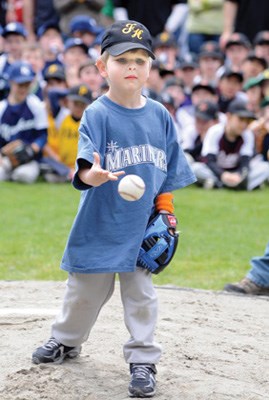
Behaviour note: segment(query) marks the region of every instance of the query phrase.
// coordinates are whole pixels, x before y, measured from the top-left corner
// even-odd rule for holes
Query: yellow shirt
[[[79,135],[78,131],[80,123],[80,121],[75,121],[71,115],[67,115],[61,124],[59,130],[59,141],[58,152],[61,162],[70,168],[74,168],[77,155],[78,141]]]

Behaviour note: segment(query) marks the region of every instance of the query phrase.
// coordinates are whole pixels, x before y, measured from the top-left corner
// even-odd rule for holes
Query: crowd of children
[[[173,118],[181,144],[196,174],[197,184],[206,188],[226,188],[251,190],[262,187],[269,180],[269,131],[268,127],[269,109],[269,31],[258,32],[252,44],[244,34],[236,32],[232,33],[222,48],[217,41],[205,41],[201,46],[198,53],[182,52],[177,38],[165,30],[154,37],[153,48],[156,58],[153,62],[149,77],[143,90],[144,95],[162,103],[169,111]],[[31,146],[39,129],[37,117],[30,111],[31,117],[22,115],[15,120],[6,115],[14,112],[18,114],[18,104],[34,98],[45,110],[47,117],[47,140],[43,147],[34,152],[33,161],[38,162],[39,172],[34,178],[17,178],[23,182],[33,182],[41,177],[49,182],[66,182],[72,179],[77,148],[79,122],[86,107],[109,89],[107,82],[99,73],[95,63],[98,56],[104,27],[87,15],[77,15],[69,21],[68,30],[63,32],[55,20],[44,24],[37,29],[35,41],[29,40],[25,26],[19,22],[10,22],[1,29],[0,50],[0,122],[6,129],[0,133],[0,148],[19,138]],[[10,103],[10,91],[19,91],[24,84],[28,89],[20,100]],[[13,179],[14,174],[7,170],[3,155],[0,160],[1,179]],[[14,63],[21,79],[12,80],[11,73]],[[25,64],[32,71],[24,77]],[[28,123],[21,123],[26,119]]]

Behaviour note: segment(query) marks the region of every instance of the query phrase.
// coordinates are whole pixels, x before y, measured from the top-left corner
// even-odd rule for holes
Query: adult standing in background
[[[188,34],[188,41],[189,51],[196,54],[200,52],[200,49],[204,42],[211,41],[219,42],[220,36],[223,30],[223,0],[188,0],[188,7],[189,9],[186,27]]]
[[[27,30],[28,34],[28,41],[36,42],[36,33],[39,27],[43,26],[45,24],[49,24],[57,26],[59,22],[59,16],[55,8],[52,0],[23,0],[23,22]]]
[[[224,47],[229,37],[233,32],[237,32],[244,33],[248,38],[252,42],[255,36],[259,31],[268,30],[269,28],[269,0],[224,0],[224,7],[223,11],[224,15],[224,28],[223,33],[220,40],[221,46]]]
[[[86,15],[91,17],[95,19],[98,25],[105,25],[108,21],[106,17],[101,13],[101,11],[105,3],[105,0],[92,0],[88,1],[76,0],[53,0],[54,6],[60,16],[60,28],[64,34],[69,35],[70,31],[70,22],[72,18],[78,15]]]
[[[156,36],[164,31],[171,33],[176,33],[184,21],[186,16],[187,4],[187,0],[113,0],[114,8],[114,16],[115,20],[123,20],[128,19],[137,21],[145,25],[149,30],[152,36]]]

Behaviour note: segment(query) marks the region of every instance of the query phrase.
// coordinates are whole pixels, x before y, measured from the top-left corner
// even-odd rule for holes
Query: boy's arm
[[[79,179],[85,184],[87,185],[96,187],[110,180],[111,180],[115,181],[119,179],[117,178],[125,173],[124,171],[115,172],[111,172],[102,168],[100,162],[100,158],[99,153],[95,152],[93,153],[94,159],[93,164],[89,167],[83,167],[79,169],[78,174]]]

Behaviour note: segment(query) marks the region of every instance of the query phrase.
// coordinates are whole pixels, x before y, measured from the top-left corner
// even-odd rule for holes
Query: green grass
[[[236,192],[223,190],[215,191],[206,191],[193,186],[175,192],[175,205],[181,233],[178,250],[172,263],[166,270],[154,278],[154,282],[159,285],[170,284],[186,287],[210,289],[221,289],[225,283],[241,279],[249,268],[249,261],[252,256],[262,254],[268,239],[268,203],[269,187],[252,192]],[[62,280],[66,278],[66,273],[60,270],[59,266],[68,234],[78,207],[79,193],[67,184],[52,185],[40,182],[33,185],[23,185],[15,183],[5,182],[0,184],[1,193],[0,202],[1,215],[0,234],[0,280]]]

